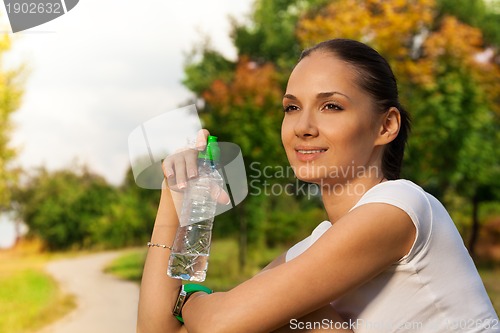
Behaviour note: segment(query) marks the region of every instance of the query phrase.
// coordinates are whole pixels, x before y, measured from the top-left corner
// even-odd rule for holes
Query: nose
[[[296,122],[294,127],[295,135],[300,138],[316,137],[319,133],[318,130],[317,121],[314,113],[305,109],[300,112],[300,116],[296,118]]]

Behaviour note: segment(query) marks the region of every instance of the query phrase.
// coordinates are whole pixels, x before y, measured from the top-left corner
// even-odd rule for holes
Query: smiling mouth
[[[326,149],[322,149],[308,150],[298,149],[296,150],[298,153],[305,154],[313,154],[325,152],[328,150]]]
[[[298,161],[305,162],[311,162],[321,157],[328,149],[326,148],[310,147],[312,148],[306,147],[296,147],[295,150],[296,157]]]

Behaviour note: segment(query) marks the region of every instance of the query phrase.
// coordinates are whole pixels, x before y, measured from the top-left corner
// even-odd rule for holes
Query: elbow
[[[155,318],[147,317],[146,318],[139,316],[136,326],[136,333],[186,333],[185,327],[180,324],[174,317],[175,321],[171,320],[155,320]]]
[[[233,333],[240,330],[236,329],[234,323],[229,317],[227,311],[222,310],[222,305],[218,302],[224,293],[216,293],[218,294],[204,295],[200,295],[194,299],[190,300],[189,305],[182,310],[186,328],[189,333]]]
[[[190,333],[234,333],[234,327],[230,327],[226,324],[224,324],[222,320],[217,320],[217,318],[213,318],[215,319],[209,320],[198,321],[193,324],[186,324],[187,331]]]
[[[205,315],[197,312],[197,315],[184,315],[184,324],[186,328],[189,333],[220,333],[229,332],[223,327],[221,327],[221,324],[216,315]]]

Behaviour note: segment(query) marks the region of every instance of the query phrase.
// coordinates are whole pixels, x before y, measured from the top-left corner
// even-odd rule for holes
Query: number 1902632
[[[44,14],[42,13],[51,14],[63,14],[63,9],[61,3],[56,3],[58,2],[52,3],[49,2],[45,3],[6,3],[6,9],[8,13],[21,14]]]

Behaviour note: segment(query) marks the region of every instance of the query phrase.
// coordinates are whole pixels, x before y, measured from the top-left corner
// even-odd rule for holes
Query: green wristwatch
[[[204,286],[197,284],[186,284],[181,286],[179,294],[176,302],[172,311],[173,315],[182,323],[184,323],[182,316],[182,310],[183,306],[187,300],[193,293],[201,291],[209,294],[213,293],[212,290]]]

